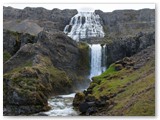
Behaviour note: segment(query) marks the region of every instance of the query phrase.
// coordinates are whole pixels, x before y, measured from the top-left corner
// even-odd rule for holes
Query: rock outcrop
[[[141,32],[139,33],[135,36],[127,37],[115,38],[115,40],[113,40],[108,43],[107,42],[106,48],[107,64],[109,65],[114,62],[125,57],[129,57],[137,53],[151,45],[153,45],[155,42],[155,32],[152,32],[144,33]]]
[[[37,41],[34,41],[35,36],[29,34],[25,34],[11,31],[7,30],[3,30],[3,51],[8,52],[12,57],[20,48],[21,47],[28,43],[34,43]]]

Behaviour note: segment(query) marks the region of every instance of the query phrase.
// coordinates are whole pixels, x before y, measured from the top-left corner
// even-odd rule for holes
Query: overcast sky
[[[22,9],[26,7],[43,7],[50,10],[54,8],[65,9],[77,9],[79,11],[93,12],[95,10],[99,9],[105,12],[112,12],[114,10],[132,9],[137,10],[145,8],[148,8],[155,9],[155,4],[4,4],[4,6],[10,6],[16,8]]]

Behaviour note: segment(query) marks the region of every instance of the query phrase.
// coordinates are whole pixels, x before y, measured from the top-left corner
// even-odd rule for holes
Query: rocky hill
[[[98,10],[95,11],[95,13],[99,15],[101,17],[103,26],[104,28],[105,34],[106,32],[106,37],[121,36],[121,37],[125,35],[126,36],[135,35],[139,32],[153,32],[155,27],[155,9],[142,9],[140,10],[116,10],[112,12],[105,12]]]
[[[52,32],[59,31],[63,31],[64,27],[68,24],[72,16],[73,17],[76,13],[77,15],[77,10],[71,10],[67,9],[63,10],[57,9],[48,10],[44,8],[38,7],[40,8],[35,8],[27,7],[23,9],[23,10],[10,7],[3,7],[3,28],[6,29],[19,32],[29,33],[35,35],[36,35],[41,31],[43,30]]]

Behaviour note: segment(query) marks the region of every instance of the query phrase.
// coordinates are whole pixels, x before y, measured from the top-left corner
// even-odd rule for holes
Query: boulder
[[[84,102],[85,98],[85,94],[81,92],[80,92],[76,93],[76,94],[73,101],[73,106],[77,107],[78,106],[82,103]]]

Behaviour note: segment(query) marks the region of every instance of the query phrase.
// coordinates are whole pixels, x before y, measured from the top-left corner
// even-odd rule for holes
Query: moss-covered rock
[[[77,92],[73,101],[73,105],[74,107],[78,107],[79,105],[80,104],[84,102],[85,98],[85,94],[82,92],[78,92],[78,94]]]

